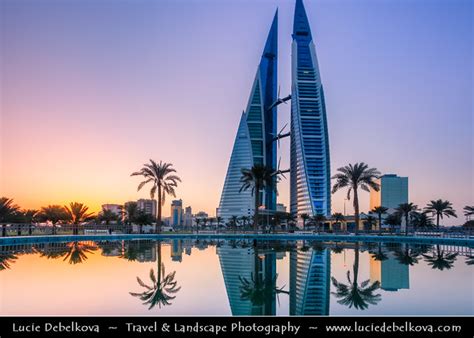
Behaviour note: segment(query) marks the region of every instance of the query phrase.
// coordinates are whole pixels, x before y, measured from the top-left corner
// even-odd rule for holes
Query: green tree
[[[133,202],[127,202],[124,206],[125,218],[125,222],[130,225],[133,223],[139,211],[137,202],[131,201]]]
[[[388,211],[388,208],[381,206],[376,206],[378,207],[374,207],[371,211],[371,213],[377,214],[378,218],[378,227],[379,233],[381,236],[382,230],[382,218],[384,214]]]
[[[424,207],[425,212],[427,212],[431,213],[436,216],[436,224],[438,231],[440,226],[439,221],[440,223],[440,218],[443,219],[443,216],[450,217],[457,217],[456,213],[452,206],[451,202],[442,200],[443,199],[439,199],[437,200],[431,200],[425,208]]]
[[[349,307],[350,308],[354,307],[354,309],[363,310],[367,309],[369,305],[376,305],[381,299],[381,294],[374,294],[374,292],[380,288],[380,282],[376,281],[370,284],[370,280],[363,281],[359,286],[358,282],[359,260],[359,242],[356,242],[354,252],[353,278],[352,280],[350,271],[347,271],[347,277],[348,283],[347,285],[339,282],[333,277],[331,277],[332,283],[336,289],[336,292],[330,292],[338,299],[338,303]]]
[[[372,258],[377,261],[383,261],[388,259],[388,257],[384,251],[382,247],[382,243],[380,242],[378,242],[377,251],[372,251],[371,254]]]
[[[105,222],[106,225],[109,225],[111,221],[118,221],[119,217],[116,213],[109,209],[102,208],[102,210],[99,214],[97,218],[99,222]]]
[[[392,233],[395,227],[396,226],[400,226],[401,224],[401,218],[399,214],[397,213],[391,213],[393,214],[389,214],[385,219],[385,223],[389,225]]]
[[[82,203],[75,202],[71,202],[69,206],[64,206],[66,211],[68,220],[73,224],[73,234],[76,235],[78,234],[78,225],[83,222],[87,221],[93,218],[95,214],[88,212],[89,208]]]
[[[400,203],[396,210],[399,214],[405,218],[405,233],[408,237],[408,231],[410,224],[409,219],[410,221],[410,213],[417,210],[418,208],[417,206],[412,203],[402,203],[401,205]]]
[[[139,227],[139,232],[140,234],[143,233],[143,226],[146,225],[150,225],[153,223],[154,219],[154,217],[150,214],[149,214],[142,210],[138,210],[135,215],[134,218],[134,223],[138,225]]]
[[[325,215],[320,213],[318,213],[312,217],[312,219],[317,226],[317,230],[319,234],[320,231],[321,229],[322,226],[323,228],[323,224],[327,219]]]
[[[216,219],[217,224],[217,228],[219,229],[221,224],[223,220],[224,219],[220,216],[217,216]]]
[[[146,290],[140,293],[129,292],[131,296],[137,297],[142,301],[144,305],[149,305],[149,310],[158,305],[159,308],[169,305],[171,305],[171,301],[176,298],[175,294],[180,291],[181,287],[178,287],[177,282],[175,279],[176,271],[174,271],[166,275],[165,266],[162,262],[161,245],[161,241],[157,241],[157,268],[156,275],[153,268],[150,270],[149,277],[151,281],[151,285],[146,285],[137,275],[137,283]]]
[[[241,184],[240,192],[244,191],[251,190],[251,195],[254,196],[254,222],[253,220],[254,231],[257,232],[258,231],[259,209],[261,205],[261,194],[262,190],[271,187],[271,189],[276,190],[276,187],[274,183],[274,171],[269,167],[257,164],[250,169],[245,169],[245,168],[241,170],[242,175],[240,180]]]
[[[359,204],[358,189],[360,188],[370,193],[370,188],[379,192],[380,186],[375,180],[380,176],[380,172],[373,168],[369,168],[368,165],[362,162],[354,165],[350,164],[344,167],[338,168],[338,173],[331,178],[336,179],[336,183],[333,185],[332,194],[343,188],[348,188],[347,195],[347,199],[350,200],[352,190],[353,192],[353,203],[355,215],[355,234],[358,235],[359,219],[360,219],[359,212]]]
[[[158,164],[154,161],[150,159],[150,163],[144,164],[140,171],[132,173],[131,176],[143,176],[144,180],[139,184],[137,189],[138,191],[145,185],[152,182],[152,187],[150,191],[150,196],[153,200],[157,194],[157,232],[161,232],[162,218],[162,207],[165,202],[166,195],[170,195],[176,198],[175,189],[181,180],[176,174],[176,170],[172,168],[172,164],[166,163],[162,163],[162,161]]]
[[[300,217],[303,221],[303,230],[307,229],[306,228],[306,223],[309,218],[310,218],[309,214],[305,213],[302,213],[300,216]]]
[[[9,222],[16,214],[19,210],[20,208],[18,205],[14,204],[13,199],[12,199],[5,197],[1,197],[0,200],[0,223],[2,223],[2,237],[6,237],[6,224],[3,223],[5,222]]]
[[[67,221],[69,218],[68,214],[66,210],[63,206],[57,205],[49,205],[41,208],[39,215],[40,220],[45,222],[49,221],[52,225],[52,233],[56,235],[56,225],[61,221]]]
[[[366,229],[370,231],[377,223],[377,222],[376,218],[370,215],[369,216],[368,215],[364,221],[364,225],[366,228]]]
[[[342,230],[342,222],[346,221],[345,220],[345,218],[343,214],[341,213],[334,213],[332,216],[333,219],[335,223],[340,230]],[[334,229],[334,226],[333,227]]]
[[[470,220],[470,218],[473,214],[474,216],[474,206],[466,206],[462,209],[464,210],[464,216],[468,219],[466,220]]]
[[[428,216],[425,212],[419,213],[421,212],[412,212],[410,216],[411,219],[411,223],[415,229],[420,228],[425,228],[432,227],[434,226],[432,218]]]

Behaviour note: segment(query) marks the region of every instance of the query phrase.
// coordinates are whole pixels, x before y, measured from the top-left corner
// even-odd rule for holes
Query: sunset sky
[[[73,201],[84,202],[97,211],[102,203],[119,203],[149,196],[147,190],[135,191],[140,179],[129,176],[151,158],[173,163],[183,181],[176,193],[195,212],[203,210],[214,216],[218,204],[240,115],[245,107],[274,11],[279,7],[279,80],[282,96],[290,93],[290,49],[294,0],[167,1],[51,0],[0,0],[0,163],[0,195],[9,197],[24,208],[38,208],[47,204],[63,204]],[[332,174],[341,165],[363,161],[385,173],[409,176],[410,201],[423,207],[429,199],[441,198],[451,200],[461,217],[463,205],[473,204],[473,4],[470,0],[416,1],[401,0],[317,1],[306,0],[305,4],[313,32],[326,99],[329,129]],[[279,201],[289,205],[288,180],[279,185]],[[333,212],[343,211],[344,195],[343,191],[333,196]],[[279,111],[279,127],[289,122],[289,105],[281,105]],[[287,140],[281,143],[282,167],[289,166],[289,144]],[[368,193],[362,195],[362,212],[368,209]],[[169,215],[169,198],[164,210]]]

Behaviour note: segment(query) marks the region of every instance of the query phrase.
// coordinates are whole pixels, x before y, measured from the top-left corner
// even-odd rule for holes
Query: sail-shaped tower
[[[241,117],[230,160],[217,213],[221,217],[226,221],[233,216],[252,216],[254,212],[254,198],[249,191],[239,192],[241,185],[240,181],[242,168],[250,169],[254,164],[261,164],[276,169],[277,156],[276,144],[273,140],[277,130],[277,108],[271,106],[277,98],[277,66],[278,12],[276,12],[269,32],[253,84],[247,106]],[[261,191],[263,204],[267,210],[274,211],[276,207],[276,191],[270,187],[265,191]]]
[[[318,214],[331,215],[330,167],[329,142],[324,94],[314,42],[305,9],[302,0],[296,0],[294,18],[292,50],[291,133],[290,158],[291,167],[290,182],[290,210],[293,215],[300,216],[303,212],[312,215]]]

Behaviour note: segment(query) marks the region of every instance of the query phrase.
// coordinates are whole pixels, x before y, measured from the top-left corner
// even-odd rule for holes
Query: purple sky
[[[128,176],[150,158],[173,163],[183,180],[177,195],[195,211],[204,210],[213,215],[219,199],[240,114],[246,105],[250,89],[275,9],[279,7],[279,79],[282,95],[289,93],[291,32],[294,1],[216,1],[0,0],[1,98],[1,192],[26,207],[80,200],[97,210],[102,202],[116,203],[147,196],[146,191],[136,193],[137,180]],[[344,164],[363,161],[383,172],[409,176],[411,201],[423,207],[429,199],[443,198],[452,201],[460,215],[463,205],[473,204],[473,3],[467,0],[422,1],[408,0],[309,1],[305,2],[315,41],[326,98],[329,127],[332,172]],[[342,211],[344,192],[333,196],[333,212]],[[279,110],[279,126],[289,122],[289,104]],[[282,167],[289,165],[289,143],[282,141]],[[280,184],[280,201],[288,205],[288,183]],[[362,197],[362,211],[368,207],[368,193]]]

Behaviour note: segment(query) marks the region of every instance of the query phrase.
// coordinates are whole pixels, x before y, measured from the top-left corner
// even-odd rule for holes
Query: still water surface
[[[190,240],[148,240],[95,242],[41,243],[32,245],[0,246],[0,315],[329,315],[474,315],[473,252],[471,248],[450,246],[364,243],[331,243],[296,241],[256,241]]]

